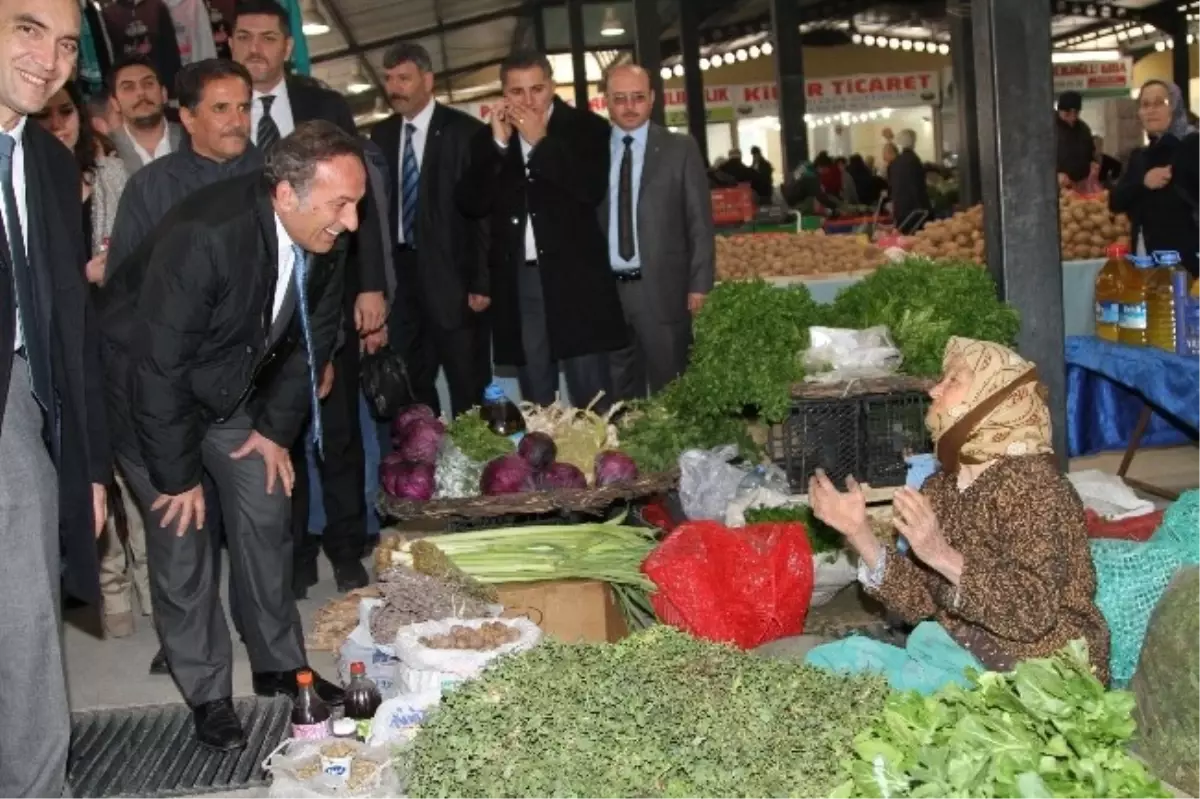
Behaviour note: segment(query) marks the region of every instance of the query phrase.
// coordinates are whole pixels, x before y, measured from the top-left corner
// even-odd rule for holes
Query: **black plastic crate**
[[[817,469],[821,469],[839,484],[848,476],[861,474],[860,454],[861,414],[856,400],[834,399],[799,399],[794,401],[788,419],[771,428],[768,444],[772,459],[787,475],[794,492],[806,493],[809,479]]]
[[[932,443],[924,422],[930,398],[922,392],[901,392],[884,395],[862,397],[863,426],[862,453],[863,479],[873,487],[897,486],[905,484],[907,472],[906,455],[931,452]]]

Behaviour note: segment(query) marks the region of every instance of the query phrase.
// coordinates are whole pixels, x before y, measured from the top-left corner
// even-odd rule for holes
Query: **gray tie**
[[[11,135],[0,134],[0,187],[6,212],[4,230],[7,242],[21,328],[23,333],[24,347],[29,366],[33,395],[44,409],[49,407],[48,402],[52,395],[49,363],[46,357],[43,329],[39,322],[39,308],[35,298],[32,273],[27,258],[13,179],[13,154],[16,142]]]
[[[280,131],[270,112],[276,97],[272,95],[266,95],[261,98],[263,113],[257,126],[257,146],[262,153],[266,154],[267,150],[281,138]]]

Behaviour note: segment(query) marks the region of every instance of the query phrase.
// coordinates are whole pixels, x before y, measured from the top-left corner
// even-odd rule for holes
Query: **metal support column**
[[[808,137],[806,116],[806,91],[800,30],[801,19],[800,4],[792,0],[770,0],[770,6],[778,88],[778,103],[784,164],[782,174],[787,175],[808,159]]]
[[[579,109],[588,109],[588,84],[585,59],[586,49],[583,21],[583,0],[567,0],[567,12],[573,75],[574,95],[574,106]]]
[[[957,162],[958,166],[960,203],[964,208],[980,203],[979,124],[975,70],[975,52],[969,0],[947,0],[947,18],[950,30],[952,63],[958,130]]]
[[[661,22],[658,13],[657,0],[634,0],[635,51],[637,62],[647,71],[655,100],[650,119],[659,124],[664,124],[665,120],[663,89],[663,82],[661,74],[661,50],[660,41],[662,30]]]
[[[544,8],[540,5],[533,5],[531,8],[533,37],[535,50],[540,53],[546,53],[546,36],[544,14]]]
[[[1171,51],[1172,73],[1172,80],[1181,90],[1185,109],[1190,110],[1190,97],[1189,84],[1191,72],[1189,62],[1190,47],[1188,43],[1188,26],[1185,13],[1176,11],[1170,32],[1174,45]]]
[[[698,144],[706,165],[709,161],[707,134],[707,118],[704,87],[701,70],[699,68],[700,39],[699,32],[700,21],[698,3],[693,0],[679,0],[679,13],[680,49],[684,75],[688,129],[690,134]]]
[[[1067,458],[1063,291],[1055,164],[1049,4],[1031,3],[1026,0],[973,0],[971,5],[977,87],[981,180],[988,267],[1003,297],[1022,315],[1018,346],[1021,353],[1036,364],[1042,381],[1048,388],[1055,450],[1064,466]]]

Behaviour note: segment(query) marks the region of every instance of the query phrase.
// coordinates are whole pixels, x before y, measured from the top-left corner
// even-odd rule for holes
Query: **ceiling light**
[[[876,45],[881,48],[886,48],[888,45],[888,39],[885,37],[878,37],[876,41]]]
[[[900,40],[897,38],[891,38],[888,42],[888,46],[892,49],[900,49]]]
[[[671,78],[673,73],[670,67],[662,67],[660,71],[661,77],[665,80]]]
[[[770,41],[762,43],[761,48],[762,54],[768,56],[772,54],[774,48]]]
[[[924,52],[926,49],[926,43],[923,41],[916,41],[914,44],[914,49],[918,52]]]
[[[600,28],[600,35],[606,37],[616,37],[623,36],[626,31],[621,21],[614,8],[610,6],[606,10],[605,15]]]
[[[813,120],[813,116],[810,114],[805,113],[807,114],[804,115],[804,120],[806,124],[812,124]]]
[[[1195,43],[1195,39],[1194,34],[1189,33],[1187,36],[1187,45],[1191,45]]]
[[[1173,50],[1175,45],[1174,43],[1174,39],[1172,38],[1167,40],[1167,46],[1168,48]]]
[[[730,52],[724,54],[723,60],[726,65],[732,65],[736,60],[734,53]]]
[[[682,77],[684,74],[684,68],[681,64],[677,64],[671,69],[675,77]]]
[[[750,58],[758,58],[761,54],[761,49],[756,45],[752,45],[749,49],[749,54]]]
[[[1166,51],[1166,44],[1163,40],[1158,40],[1154,46],[1156,51],[1161,52]]]
[[[875,42],[875,36],[868,34],[862,40],[865,45],[870,46],[874,46]]]
[[[361,94],[371,90],[373,87],[371,83],[366,81],[361,75],[357,75],[346,85],[346,91],[351,94]]]
[[[736,53],[736,57],[737,61],[744,61],[748,60],[748,52],[744,49],[739,49]]]
[[[302,11],[302,31],[305,36],[317,36],[327,34],[331,29],[323,15],[314,3],[308,3]]]
[[[856,45],[863,43],[863,36],[857,33],[853,33],[851,37],[852,43]]]
[[[1112,62],[1119,61],[1122,56],[1118,50],[1107,50],[1060,51],[1052,53],[1052,62],[1062,64],[1089,62]]]
[[[708,70],[710,67],[710,63],[708,59],[703,57],[698,60],[698,65],[701,70]]]
[[[901,49],[905,51],[911,51],[913,48],[913,42],[910,40],[903,40],[901,43]]]
[[[938,45],[938,53],[942,55],[946,55],[950,53],[950,48],[948,44],[943,43]]]

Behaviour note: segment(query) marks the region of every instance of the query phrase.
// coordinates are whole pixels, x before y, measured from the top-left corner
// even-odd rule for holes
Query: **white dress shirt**
[[[155,160],[171,153],[170,131],[164,122],[163,134],[153,152],[146,150],[137,140],[129,130],[127,124],[125,127],[125,132],[140,159],[143,165],[147,165]]]
[[[398,162],[399,166],[398,175],[399,183],[396,188],[398,200],[398,242],[404,245],[403,174],[403,161],[409,123],[415,127],[412,146],[418,169],[418,176],[423,168],[423,155],[433,114],[436,101],[431,100],[413,119],[402,118],[401,132],[399,146]]]
[[[533,212],[529,212],[526,217],[524,234],[525,246],[525,262],[538,261],[538,253],[532,221]],[[529,176],[528,163],[533,146],[526,141],[523,136],[518,135],[519,141],[528,179]],[[496,143],[499,148],[506,151],[508,144],[497,139]],[[553,104],[551,104],[546,115],[547,124],[553,111]]]
[[[257,138],[258,126],[263,114],[263,104],[260,100],[265,96],[270,95],[275,98],[271,107],[270,117],[275,121],[281,138],[290,135],[295,128],[295,124],[285,80],[281,80],[271,91],[264,93],[256,90],[252,92],[251,121],[250,131],[252,141],[257,145]]]
[[[18,206],[16,210],[24,241],[25,251],[28,259],[28,221],[23,140],[23,134],[28,117],[22,116],[12,130],[4,132],[15,140],[12,158],[12,172],[14,192]],[[20,313],[18,307],[14,340],[14,351],[20,349],[24,344]],[[0,208],[7,231],[7,222],[12,211],[4,202],[0,201]]]
[[[279,216],[275,214],[275,225],[278,243],[278,272],[275,287],[272,318],[272,325],[276,321],[292,283],[292,278],[295,256],[293,249],[294,242],[286,231]]]

